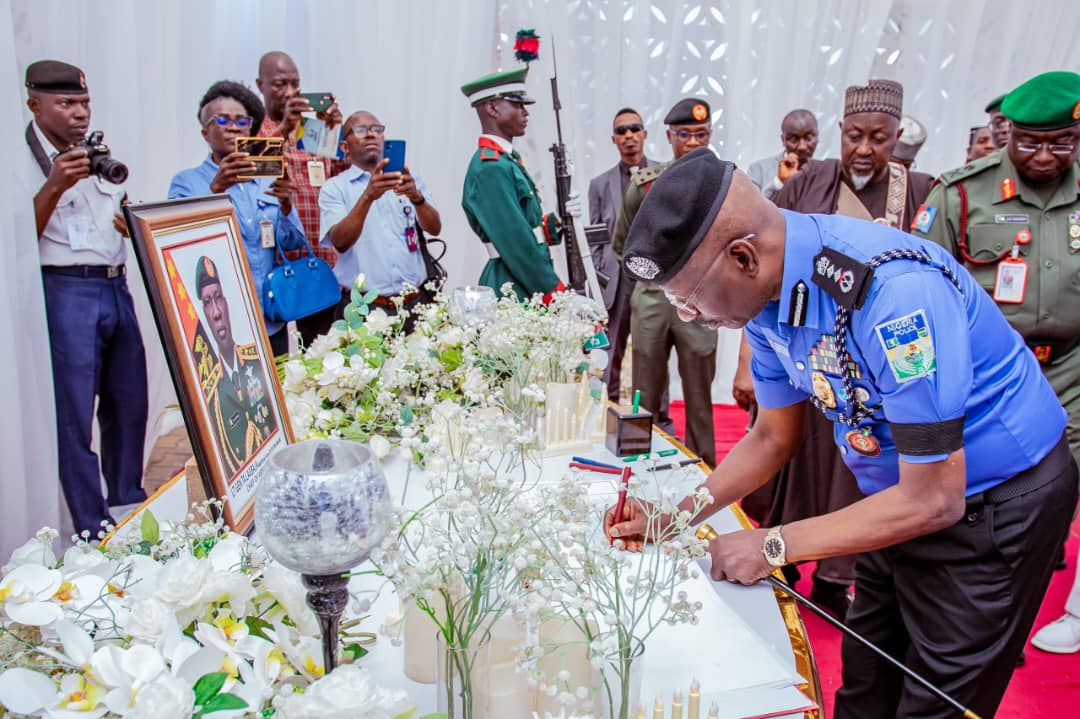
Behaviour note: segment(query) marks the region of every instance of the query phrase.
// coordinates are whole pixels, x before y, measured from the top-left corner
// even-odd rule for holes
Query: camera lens
[[[122,184],[128,177],[129,172],[127,166],[122,163],[107,156],[100,156],[94,159],[91,170],[92,173],[113,184]]]

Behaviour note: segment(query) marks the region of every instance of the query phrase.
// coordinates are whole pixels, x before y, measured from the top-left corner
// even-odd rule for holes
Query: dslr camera
[[[74,145],[70,150],[86,150],[90,163],[90,173],[114,184],[121,184],[127,180],[129,172],[127,166],[111,157],[111,150],[103,141],[103,131],[94,131],[83,141]]]

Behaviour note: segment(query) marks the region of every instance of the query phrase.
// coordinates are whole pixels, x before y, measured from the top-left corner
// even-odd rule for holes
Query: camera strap
[[[26,126],[25,138],[33,156],[46,178],[50,175],[52,164],[44,150],[31,123]]]

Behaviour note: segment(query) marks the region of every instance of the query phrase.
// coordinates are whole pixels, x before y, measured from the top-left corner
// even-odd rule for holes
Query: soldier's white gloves
[[[576,219],[580,219],[583,214],[582,204],[580,194],[576,190],[572,190],[566,202],[566,210],[570,216]]]

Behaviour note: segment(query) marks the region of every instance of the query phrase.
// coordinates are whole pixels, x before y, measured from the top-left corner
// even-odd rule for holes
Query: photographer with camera
[[[139,503],[147,499],[142,487],[144,437],[148,412],[145,352],[126,278],[125,226],[119,211],[126,194],[119,184],[127,178],[127,167],[112,159],[99,131],[87,137],[90,124],[90,98],[82,70],[65,63],[48,60],[32,63],[26,70],[27,104],[34,117],[24,135],[36,168],[26,182],[43,184],[33,198],[51,351],[58,439],[60,481],[77,531],[87,531],[95,538],[103,520],[113,521],[109,507]],[[100,428],[101,461],[90,447],[95,404]],[[109,492],[107,500],[100,489],[103,475]]]

